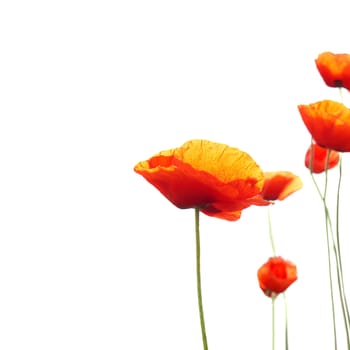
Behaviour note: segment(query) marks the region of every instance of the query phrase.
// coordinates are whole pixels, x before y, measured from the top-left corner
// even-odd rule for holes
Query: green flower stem
[[[340,232],[339,225],[340,203],[340,192],[342,176],[342,159],[340,155],[339,166],[339,178],[337,191],[336,222],[336,239],[338,255],[338,262],[340,275],[345,306],[348,325],[350,328],[350,318],[348,306],[345,293],[344,287],[343,272],[341,255],[340,242]]]
[[[272,296],[272,350],[275,350],[275,303],[276,297],[274,296]]]
[[[331,221],[327,204],[326,199],[327,190],[328,186],[328,168],[330,152],[328,149],[327,155],[325,175],[325,182],[323,195],[317,183],[312,171],[313,165],[313,158],[314,156],[312,139],[311,142],[311,147],[310,172],[312,180],[321,199],[324,207],[326,229],[327,247],[328,267],[331,298],[332,314],[333,323],[334,345],[334,349],[337,350],[337,335],[336,326],[335,309],[334,298],[333,281],[331,261],[330,248],[330,234],[332,237],[334,251],[336,251]]]
[[[277,296],[273,294],[271,298],[272,304],[272,340],[271,338],[272,344],[272,350],[276,349],[275,348],[275,300]],[[272,250],[274,258],[276,256],[276,252],[273,235],[272,231],[272,227],[270,211],[269,207],[267,207],[268,220],[269,236]]]
[[[199,218],[199,209],[195,207],[195,220],[196,242],[196,260],[197,282],[197,290],[198,302],[200,318],[200,322],[202,335],[203,347],[204,350],[208,350],[208,346],[206,333],[204,316],[203,307],[202,297],[201,280],[201,275],[200,252],[200,241]]]
[[[289,348],[288,330],[288,311],[287,302],[286,293],[283,293],[284,298],[285,314],[285,349],[288,350]]]
[[[349,311],[345,291],[343,275],[342,261],[341,257],[340,240],[339,218],[340,208],[340,192],[342,176],[342,159],[340,155],[339,166],[339,178],[337,190],[336,213],[336,247],[335,251],[337,267],[338,284],[341,302],[342,309],[346,332],[348,349],[350,349],[350,339],[349,334],[350,322]]]
[[[347,337],[348,349],[350,349],[350,340],[349,336],[350,326],[350,319],[349,310],[346,297],[344,285],[342,263],[340,246],[339,229],[339,224],[340,192],[340,188],[342,176],[342,158],[340,154],[339,167],[339,177],[337,193],[336,218],[336,238],[337,252],[335,252],[337,263],[338,284],[341,301],[343,316],[345,324]],[[342,87],[339,87],[339,91],[341,103],[343,103],[343,91]]]
[[[339,91],[341,103],[343,103],[343,98],[342,87],[339,87]]]
[[[336,256],[337,260],[337,266],[338,280],[339,292],[341,296],[342,308],[344,321],[346,326],[346,331],[347,337],[348,349],[350,349],[350,340],[349,336],[350,326],[350,317],[345,290],[343,276],[342,261],[341,256],[339,231],[339,219],[340,197],[340,188],[342,176],[342,158],[340,154],[339,167],[339,178],[337,192],[336,218],[336,234],[337,252]],[[343,91],[342,87],[339,87],[339,91],[341,103],[343,103]]]
[[[332,246],[334,254],[336,265],[338,288],[342,311],[345,330],[346,331],[347,345],[348,350],[350,350],[350,319],[346,296],[344,287],[342,265],[340,250],[339,223],[340,194],[340,187],[342,174],[341,159],[339,163],[339,178],[337,192],[336,219],[336,239],[334,238],[333,227],[332,225],[328,207],[326,201],[327,186],[328,178],[328,167],[330,152],[329,150],[327,154],[325,177],[325,187],[323,195],[319,189],[312,173],[311,172],[312,178],[323,203],[326,221],[327,245],[328,261],[330,281],[332,304],[333,323],[335,342],[335,349],[337,342],[335,316],[334,301],[333,280],[331,268],[331,262],[330,253],[331,245],[330,236],[332,241]]]
[[[276,251],[273,234],[272,231],[272,223],[271,219],[270,208],[268,207],[267,206],[268,218],[269,236],[273,254],[274,258],[276,255]],[[288,317],[287,306],[286,295],[287,294],[283,293],[284,298],[285,312],[285,349],[288,350],[289,346],[288,337]],[[274,327],[275,329],[274,322],[275,324],[274,317],[274,312],[275,314],[274,307],[274,301],[275,297],[273,297],[273,331],[272,329],[273,335],[273,348],[274,346],[275,332]]]
[[[269,235],[271,246],[273,254],[273,256],[276,256],[276,252],[274,240],[272,232],[272,227],[270,211],[269,207],[267,207],[268,217],[268,221]]]

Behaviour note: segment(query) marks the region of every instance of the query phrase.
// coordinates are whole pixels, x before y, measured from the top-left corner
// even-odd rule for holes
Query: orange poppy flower
[[[290,195],[298,190],[302,188],[302,182],[300,178],[292,173],[287,171],[280,171],[276,172],[265,172],[264,175],[265,179],[264,186],[262,192],[262,197],[266,200],[274,201],[275,200],[283,200]]]
[[[298,108],[304,123],[312,136],[316,143],[322,147],[327,148],[341,152],[350,152],[350,110],[344,106],[344,104],[329,100],[324,100],[319,102],[308,105],[299,105]]]
[[[343,87],[350,90],[350,54],[336,54],[329,52],[325,52],[321,53],[315,61],[317,68],[320,74],[327,86],[332,87]]]
[[[280,257],[272,257],[264,264],[260,267],[257,274],[260,287],[266,296],[271,297],[276,297],[280,293],[284,292],[289,286],[297,280],[297,270],[296,265],[291,262]]]
[[[305,165],[311,172],[316,174],[324,172],[326,169],[331,169],[335,167],[339,162],[340,157],[338,152],[333,150],[329,150],[318,145],[318,144],[314,144],[308,147],[305,157]],[[330,152],[328,160],[328,168],[327,165],[327,157],[328,151]]]
[[[168,200],[180,209],[193,208],[199,208],[204,214],[232,221],[240,219],[241,210],[253,205],[266,205],[270,204],[259,196],[263,186],[264,178],[262,170],[248,154],[238,149],[226,145],[205,140],[192,140],[177,148],[161,152],[155,155],[148,160],[140,162],[133,169],[159,190]]]

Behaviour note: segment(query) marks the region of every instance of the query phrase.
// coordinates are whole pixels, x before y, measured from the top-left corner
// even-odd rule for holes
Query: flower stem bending
[[[312,180],[319,195],[323,205],[324,209],[325,222],[326,230],[327,248],[328,266],[328,270],[330,290],[331,297],[332,315],[333,325],[334,347],[335,350],[338,348],[337,343],[337,332],[335,312],[334,294],[333,285],[333,279],[330,246],[331,248],[331,239],[332,239],[335,256],[337,256],[335,242],[333,233],[331,220],[327,203],[326,199],[328,184],[328,168],[329,164],[330,150],[328,150],[327,155],[326,162],[324,190],[322,194],[312,171],[314,158],[313,144],[311,140],[311,149],[310,172]]]
[[[334,249],[336,260],[337,268],[338,284],[340,297],[343,316],[346,332],[347,342],[347,346],[350,350],[350,318],[344,284],[342,263],[340,241],[339,217],[340,213],[340,194],[342,175],[342,157],[340,157],[339,166],[339,177],[337,189],[336,212],[336,246]]]
[[[200,248],[200,241],[199,218],[199,209],[195,207],[195,220],[196,242],[196,261],[197,283],[197,291],[199,311],[202,336],[203,344],[203,348],[204,350],[208,350],[208,346],[206,333],[204,315],[202,297],[201,281],[201,277]]]

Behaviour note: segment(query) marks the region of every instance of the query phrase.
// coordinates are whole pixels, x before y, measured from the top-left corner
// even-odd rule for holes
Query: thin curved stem
[[[338,183],[336,213],[336,238],[334,237],[333,228],[326,199],[328,183],[328,169],[330,150],[328,150],[327,154],[325,176],[325,182],[324,193],[322,194],[312,173],[311,174],[312,178],[323,203],[325,213],[326,225],[327,245],[328,263],[330,283],[332,304],[333,323],[335,343],[335,348],[337,348],[336,324],[335,319],[334,294],[331,261],[331,252],[330,254],[331,240],[336,264],[338,288],[341,306],[346,334],[348,350],[350,350],[350,334],[349,311],[344,288],[342,266],[340,252],[339,225],[340,188],[341,180],[341,161],[339,164],[340,174]]]
[[[197,284],[197,289],[198,303],[200,319],[201,330],[202,334],[203,348],[204,350],[208,350],[208,346],[205,325],[205,323],[203,307],[202,297],[201,278],[201,265],[200,258],[201,254],[200,243],[199,217],[199,209],[195,207],[195,221],[196,243],[196,262]]]
[[[336,253],[337,265],[338,283],[342,309],[346,329],[347,341],[348,349],[350,350],[350,338],[349,334],[350,330],[350,317],[348,305],[345,290],[344,284],[342,263],[340,246],[339,227],[340,191],[341,182],[342,176],[342,158],[340,154],[339,167],[339,178],[337,191],[336,218],[336,239],[337,251]],[[339,87],[340,100],[343,104],[343,91],[342,87]]]
[[[325,175],[325,179],[324,192],[322,193],[317,183],[312,171],[314,154],[312,139],[311,141],[311,151],[310,172],[312,180],[322,201],[324,209],[325,221],[326,228],[327,250],[328,264],[329,280],[331,297],[332,315],[333,323],[334,345],[335,350],[337,350],[337,333],[336,328],[335,307],[334,300],[333,279],[331,259],[330,246],[330,234],[332,238],[333,246],[336,256],[336,249],[330,216],[326,200],[327,191],[328,187],[328,169],[330,153],[330,150],[328,150],[327,154]]]
[[[335,251],[337,267],[338,284],[343,315],[344,322],[345,326],[347,339],[348,349],[350,349],[350,339],[349,334],[350,322],[349,311],[345,291],[343,275],[342,260],[341,258],[340,239],[339,217],[340,213],[340,192],[342,176],[342,160],[340,155],[339,166],[339,177],[337,190],[336,213],[336,247]]]

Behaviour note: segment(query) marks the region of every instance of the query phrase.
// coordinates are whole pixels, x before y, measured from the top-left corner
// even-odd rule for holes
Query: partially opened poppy
[[[325,52],[321,53],[315,61],[317,68],[326,85],[330,87],[343,87],[349,90],[350,88],[350,54],[336,54],[329,52]]]
[[[298,190],[302,188],[302,182],[300,178],[292,173],[288,171],[278,171],[274,172],[265,172],[264,175],[265,179],[264,186],[262,192],[262,197],[266,200],[272,201],[277,200],[283,200],[290,195]]]
[[[160,152],[148,160],[140,162],[133,169],[159,190],[168,200],[180,209],[193,208],[199,208],[204,214],[232,221],[239,219],[242,210],[252,205],[269,205],[260,195],[264,182],[263,172],[253,159],[246,153],[238,149],[226,145],[205,140],[192,140],[177,148]]]
[[[259,285],[262,290],[266,296],[271,297],[275,297],[279,294],[283,292],[293,283],[297,280],[297,269],[295,264],[278,256],[271,258],[264,264],[260,267],[257,274],[258,278]]]
[[[307,105],[299,105],[298,108],[304,123],[315,141],[319,146],[341,152],[350,152],[350,110],[344,106],[344,104],[329,100],[325,100]]]
[[[333,150],[329,150],[320,146],[317,144],[312,144],[308,149],[305,156],[305,165],[311,172],[316,174],[324,172],[327,169],[331,169],[335,167],[339,162],[340,157],[338,152]],[[328,158],[328,167],[327,164],[327,156]],[[329,151],[329,156],[328,154]]]

